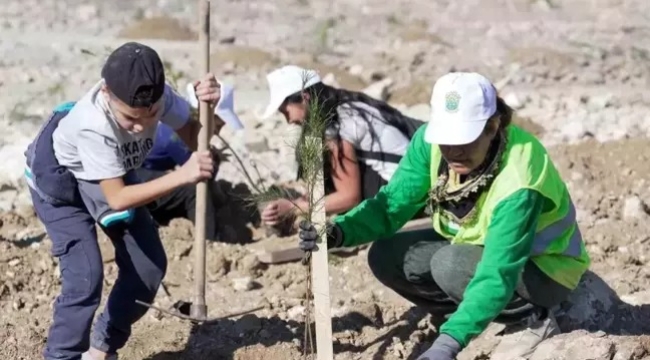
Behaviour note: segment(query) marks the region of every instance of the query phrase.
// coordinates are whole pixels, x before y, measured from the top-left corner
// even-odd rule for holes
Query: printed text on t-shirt
[[[130,170],[139,167],[144,159],[152,148],[153,146],[153,139],[149,138],[145,138],[121,144],[118,148],[118,154],[122,160],[123,164],[125,170]]]

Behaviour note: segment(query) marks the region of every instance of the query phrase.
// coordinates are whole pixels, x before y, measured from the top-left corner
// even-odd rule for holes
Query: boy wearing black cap
[[[55,110],[26,152],[27,167],[25,172],[35,210],[52,240],[52,254],[59,258],[62,285],[61,292],[54,305],[54,314],[44,354],[46,360],[117,359],[117,350],[124,346],[130,334],[132,325],[146,313],[146,308],[136,304],[136,300],[152,303],[166,270],[167,260],[156,227],[144,205],[168,193],[177,187],[212,178],[213,161],[209,151],[193,154],[183,166],[158,179],[140,184],[133,171],[139,168],[153,145],[158,121],[170,126],[188,143],[193,135],[189,104],[166,84],[163,65],[157,53],[145,45],[131,42],[121,46],[110,55],[102,71],[102,79],[75,104]],[[92,321],[101,299],[103,276],[103,264],[94,225],[99,225],[113,242],[119,274],[102,313],[96,321],[92,337],[90,333]],[[216,104],[220,96],[219,87],[213,75],[209,74],[194,86],[198,100]]]

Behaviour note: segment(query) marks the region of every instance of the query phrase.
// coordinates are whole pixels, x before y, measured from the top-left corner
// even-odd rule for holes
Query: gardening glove
[[[456,355],[462,350],[460,344],[455,340],[451,337],[445,334],[441,334],[435,341],[431,347],[417,358],[416,360],[452,360],[456,359]]]
[[[319,237],[318,232],[310,222],[306,220],[300,221],[299,228],[300,248],[304,251],[312,251],[317,249],[316,243]],[[327,245],[328,249],[339,247],[343,246],[343,232],[339,226],[328,222],[326,223],[327,241]]]

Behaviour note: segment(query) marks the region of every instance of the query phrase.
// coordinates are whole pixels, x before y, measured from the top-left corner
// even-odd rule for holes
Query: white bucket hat
[[[431,144],[446,145],[461,145],[468,144],[476,140],[482,132],[488,119],[494,115],[497,109],[497,96],[495,88],[489,80],[480,74],[464,72],[453,72],[440,77],[434,85],[430,102],[431,108],[431,116],[425,132],[425,140]]]
[[[237,115],[234,110],[234,88],[227,84],[217,81],[220,86],[220,99],[215,108],[214,113],[218,116],[229,126],[235,130],[240,130],[245,127]],[[188,82],[186,89],[188,101],[193,108],[198,108],[198,101],[193,84]]]
[[[266,76],[269,88],[269,102],[264,112],[261,116],[262,119],[268,119],[277,111],[288,96],[301,91],[322,81],[316,70],[306,69],[293,65],[288,65],[273,71]]]

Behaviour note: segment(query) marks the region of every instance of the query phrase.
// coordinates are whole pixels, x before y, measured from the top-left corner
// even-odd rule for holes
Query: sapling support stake
[[[320,170],[315,173],[313,179],[313,189],[311,193],[312,201],[311,221],[315,228],[319,230],[320,240],[316,249],[312,251],[309,257],[311,262],[308,276],[311,276],[311,290],[314,300],[314,313],[316,333],[316,354],[318,360],[333,360],[333,344],[332,333],[331,304],[329,282],[329,272],[326,224],[326,215],[324,207],[324,186],[322,166],[320,166]],[[315,148],[322,148],[322,141],[320,137],[310,136],[304,140],[316,143]],[[310,323],[305,323],[306,328],[310,327]],[[320,157],[324,156],[321,150]],[[318,163],[323,164],[322,160]]]

